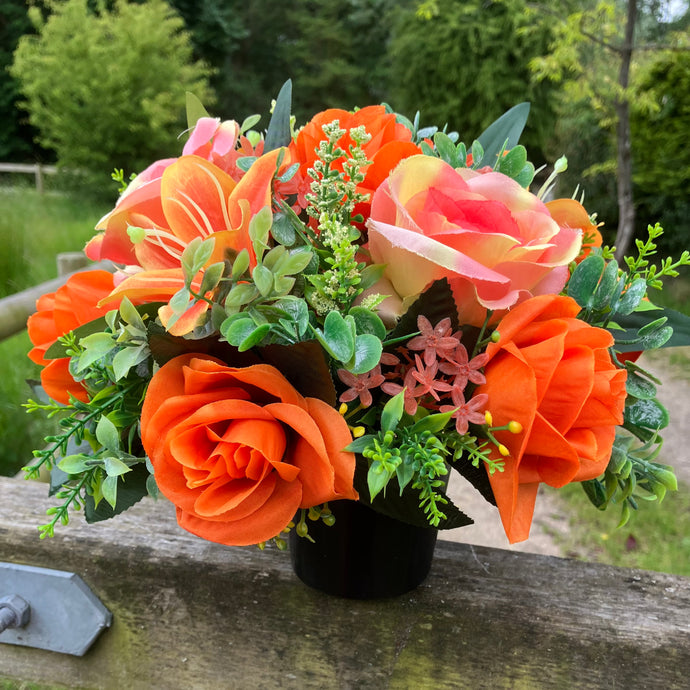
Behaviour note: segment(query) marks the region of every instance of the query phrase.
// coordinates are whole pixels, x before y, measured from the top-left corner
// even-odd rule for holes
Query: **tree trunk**
[[[621,62],[618,82],[621,89],[621,93],[615,104],[617,119],[617,189],[619,213],[619,220],[615,244],[616,248],[616,259],[621,260],[630,246],[634,236],[635,211],[633,198],[632,181],[632,165],[629,100],[626,91],[629,84],[630,65],[632,61],[634,33],[637,10],[637,0],[628,0],[626,25],[625,30],[625,40],[620,52]]]

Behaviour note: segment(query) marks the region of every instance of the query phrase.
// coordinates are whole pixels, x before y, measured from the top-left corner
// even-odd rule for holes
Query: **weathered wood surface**
[[[430,577],[418,590],[397,599],[363,602],[333,598],[308,589],[293,577],[288,556],[277,551],[229,548],[204,542],[178,529],[169,503],[144,501],[116,520],[89,527],[76,521],[51,540],[39,542],[35,527],[46,505],[45,486],[0,477],[0,560],[78,572],[113,613],[115,621],[83,658],[0,644],[0,679],[24,680],[55,687],[116,689],[335,688],[688,688],[690,668],[690,579],[650,572],[621,569],[544,556],[440,542]]]

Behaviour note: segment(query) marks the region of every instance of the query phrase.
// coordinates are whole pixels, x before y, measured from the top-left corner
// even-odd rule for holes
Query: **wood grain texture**
[[[690,579],[644,571],[622,569],[551,557],[439,541],[430,578],[416,591],[396,599],[363,602],[333,598],[308,589],[293,577],[288,556],[273,550],[228,548],[206,542],[177,529],[171,504],[144,501],[116,520],[89,527],[76,520],[51,540],[39,541],[35,525],[42,520],[45,486],[0,477],[0,560],[73,571],[81,575],[114,615],[114,624],[82,659],[0,643],[0,679],[31,681],[51,687],[114,689],[337,688],[687,688],[690,665]]]

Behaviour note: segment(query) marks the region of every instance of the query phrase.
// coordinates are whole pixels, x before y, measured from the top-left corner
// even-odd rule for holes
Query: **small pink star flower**
[[[385,377],[381,373],[380,366],[378,365],[368,372],[356,375],[344,369],[338,369],[337,374],[341,381],[350,387],[339,396],[340,402],[350,402],[358,398],[363,407],[368,407],[372,405],[373,400],[370,389],[378,387],[385,381]]]
[[[483,353],[469,360],[467,351],[463,344],[459,344],[453,356],[446,362],[440,363],[439,368],[443,373],[454,377],[454,387],[459,387],[462,391],[469,381],[479,385],[483,384],[486,380],[484,375],[480,370],[486,363],[488,359],[488,355]]]
[[[458,346],[459,341],[456,336],[450,335],[451,331],[451,324],[449,318],[445,318],[437,324],[435,328],[432,328],[431,324],[427,318],[419,314],[417,321],[417,325],[421,334],[413,338],[407,343],[407,347],[412,350],[424,350],[424,361],[427,366],[431,366],[438,358],[449,358]]]
[[[458,434],[463,435],[468,432],[469,423],[478,424],[483,424],[485,421],[485,416],[483,410],[488,400],[488,394],[482,394],[476,395],[467,402],[465,402],[463,392],[457,388],[453,388],[451,394],[454,405],[443,405],[439,408],[440,412],[449,412],[453,411],[452,417],[456,422],[456,430]]]

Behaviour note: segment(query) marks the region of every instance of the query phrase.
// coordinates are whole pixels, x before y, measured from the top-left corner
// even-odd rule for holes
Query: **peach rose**
[[[301,396],[278,370],[269,365],[260,364],[242,368],[229,367],[219,360],[189,353],[172,359],[153,376],[145,397],[141,418],[142,442],[153,466],[158,487],[176,506],[178,523],[183,528],[205,539],[229,545],[247,545],[265,541],[278,535],[294,516],[298,508],[306,508],[337,499],[358,499],[353,483],[355,456],[342,450],[353,440],[344,418],[323,400]]]
[[[41,373],[41,382],[44,389],[51,398],[62,404],[68,404],[70,395],[84,402],[88,400],[86,390],[81,383],[75,381],[69,372],[69,357],[47,360],[44,355],[57,339],[82,325],[105,315],[113,306],[99,307],[98,302],[113,290],[113,274],[102,270],[94,270],[73,274],[56,292],[43,295],[37,301],[37,312],[28,318],[27,325],[28,335],[34,347],[28,354],[31,360],[44,367]]]
[[[419,155],[404,159],[375,193],[368,223],[370,250],[373,262],[386,264],[385,276],[390,280],[398,294],[409,305],[432,281],[446,277],[452,286],[461,324],[482,325],[487,309],[503,311],[532,296],[559,293],[568,279],[568,264],[579,255],[582,232],[578,229],[559,226],[541,201],[510,178],[498,172],[479,173],[468,169],[454,169],[439,158]]]
[[[505,459],[505,470],[489,476],[492,488],[506,533],[511,543],[528,539],[538,486],[542,481],[554,487],[595,478],[602,474],[608,464],[615,436],[615,427],[623,422],[623,412],[626,395],[626,371],[614,366],[608,349],[613,343],[613,336],[606,330],[591,326],[576,318],[581,308],[570,297],[546,295],[530,299],[511,310],[498,324],[499,342],[489,344],[486,352],[489,358],[485,368],[486,383],[476,389],[476,394],[487,394],[494,425],[501,426],[515,420],[523,426],[520,433],[496,432],[496,437],[511,453]]]
[[[558,199],[546,203],[547,209],[559,226],[580,229],[583,234],[583,242],[581,252],[575,260],[578,263],[588,256],[593,248],[602,246],[603,239],[597,225],[591,222],[589,215],[584,207],[577,201],[573,199]]]

